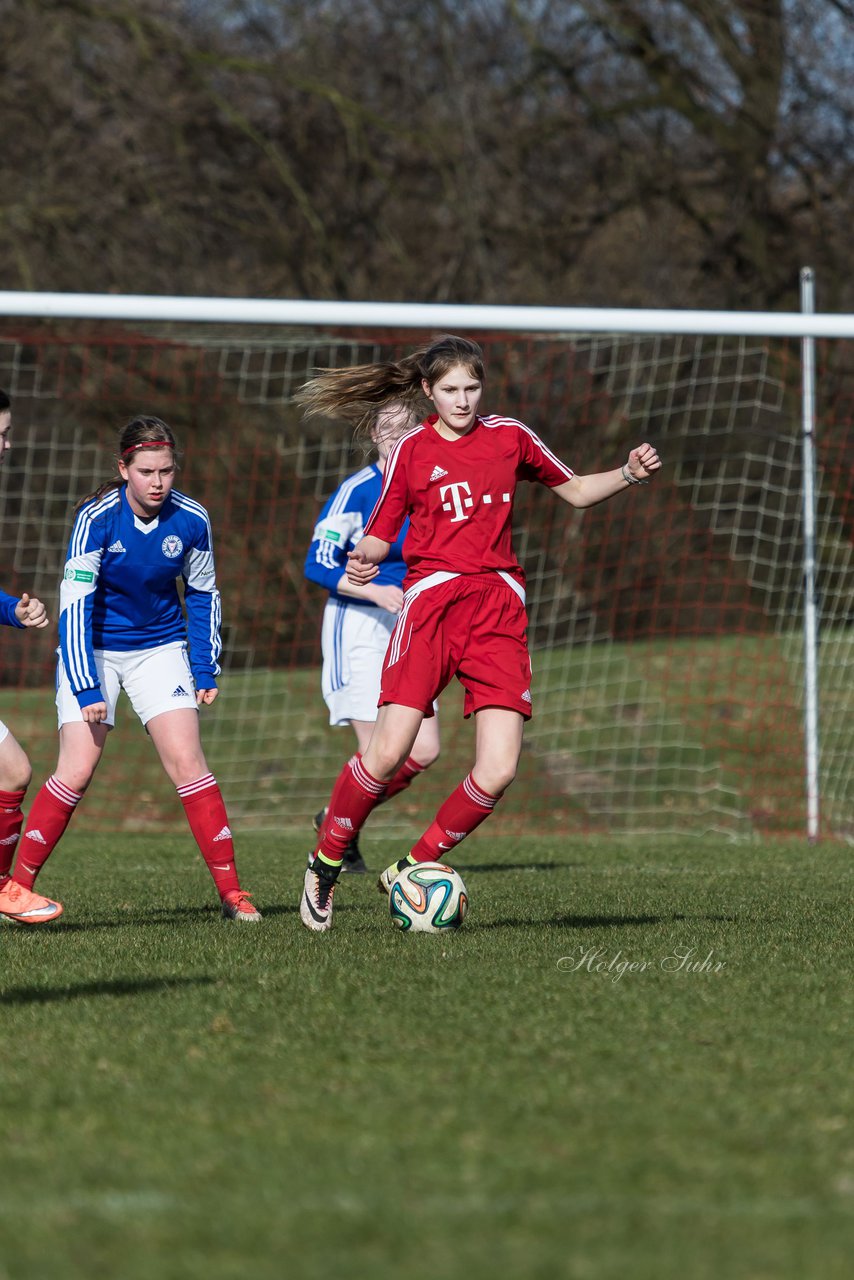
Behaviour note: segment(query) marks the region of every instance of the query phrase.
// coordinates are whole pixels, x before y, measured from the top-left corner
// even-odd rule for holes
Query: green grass
[[[266,913],[261,927],[220,922],[189,836],[85,836],[72,830],[44,874],[42,887],[65,900],[66,915],[49,929],[1,929],[0,1015],[3,1022],[0,1214],[1,1280],[305,1278],[513,1278],[830,1280],[851,1274],[854,1167],[852,1132],[850,854],[838,845],[688,841],[473,837],[459,861],[473,900],[465,928],[450,937],[404,936],[393,930],[371,879],[342,882],[333,933],[318,937],[302,931],[295,916],[303,844],[263,836],[243,840],[243,876]],[[364,840],[372,864],[383,866],[399,849],[376,834]],[[685,947],[701,969],[670,971],[662,962]]]
[[[529,726],[513,800],[496,814],[495,829],[506,835],[545,829],[555,815],[575,830],[716,833],[748,838],[758,832],[780,835],[804,831],[806,821],[803,755],[801,647],[798,636],[728,636],[655,640],[536,651],[534,655],[534,719]],[[354,739],[348,730],[330,731],[315,669],[227,674],[217,704],[203,713],[203,733],[208,758],[219,779],[236,829],[298,830],[325,800]],[[89,829],[181,827],[184,817],[146,737],[124,698],[98,777],[85,802]],[[854,633],[840,632],[824,637],[821,708],[823,815],[825,829],[854,836],[854,732]],[[438,805],[471,766],[473,727],[463,721],[460,688],[455,681],[441,698],[442,757],[405,798],[377,814],[377,827],[392,836],[429,821]],[[1,694],[0,713],[29,752],[38,781],[55,766],[56,734],[52,692],[40,689]]]

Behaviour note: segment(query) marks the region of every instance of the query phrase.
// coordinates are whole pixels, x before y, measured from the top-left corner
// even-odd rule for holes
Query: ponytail
[[[424,404],[423,380],[431,387],[457,364],[463,364],[479,382],[484,378],[483,353],[477,344],[464,338],[445,336],[397,361],[354,366],[338,369],[321,369],[298,390],[296,399],[304,408],[307,416],[340,417],[354,425],[357,437],[368,438],[379,411],[388,401],[397,401],[414,412]]]

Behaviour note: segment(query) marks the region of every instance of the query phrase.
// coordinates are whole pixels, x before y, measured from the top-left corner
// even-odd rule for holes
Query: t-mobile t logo
[[[455,511],[451,523],[459,522],[468,518],[466,511],[474,505],[468,482],[456,482],[440,488],[440,495],[443,500],[443,511]]]

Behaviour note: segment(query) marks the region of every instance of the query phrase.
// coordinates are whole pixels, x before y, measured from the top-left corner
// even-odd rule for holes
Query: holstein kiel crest
[[[162,550],[165,556],[172,559],[176,558],[181,555],[183,548],[183,543],[180,537],[171,533],[163,539],[162,546]]]

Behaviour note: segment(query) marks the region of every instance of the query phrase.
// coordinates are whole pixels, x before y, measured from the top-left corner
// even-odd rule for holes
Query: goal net
[[[504,832],[562,830],[644,833],[802,834],[805,826],[802,458],[800,415],[800,345],[795,339],[611,334],[538,335],[479,333],[488,368],[483,410],[520,417],[579,473],[617,467],[633,444],[652,440],[665,462],[657,482],[578,513],[538,486],[520,485],[515,512],[516,542],[528,579],[534,708],[517,781],[495,820]],[[155,413],[170,423],[184,448],[179,486],[207,506],[212,518],[224,620],[224,671],[218,703],[202,713],[205,748],[238,829],[305,829],[354,744],[349,730],[330,730],[319,686],[319,624],[325,596],[303,577],[304,558],[320,505],[344,476],[364,462],[341,422],[303,421],[293,394],[314,368],[397,358],[432,333],[7,320],[0,327],[0,383],[13,399],[14,447],[0,472],[0,586],[41,595],[56,619],[58,588],[74,503],[110,476],[118,428],[137,411]],[[823,833],[854,837],[854,563],[852,343],[818,344],[817,545],[821,623],[819,660]],[[144,734],[125,706],[86,801],[87,821],[102,828],[164,828],[181,821],[180,809]],[[0,636],[0,715],[32,755],[37,785],[55,765],[54,628]],[[450,687],[439,701],[443,754],[429,774],[371,820],[380,831],[414,834],[471,765],[473,740],[458,688]]]

